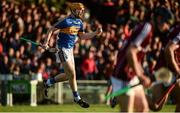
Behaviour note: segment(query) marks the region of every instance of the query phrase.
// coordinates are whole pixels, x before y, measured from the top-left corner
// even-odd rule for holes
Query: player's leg
[[[112,86],[109,82],[108,80],[108,87],[107,87],[105,95],[106,95],[106,96],[111,94],[112,88]],[[109,105],[110,103],[110,99],[107,99],[106,104]]]
[[[122,112],[133,112],[134,108],[134,93],[131,88],[128,92],[129,92],[131,93],[121,95],[115,98],[117,99],[117,104],[121,105],[120,106],[121,113]],[[116,78],[112,76],[111,78],[112,86],[113,93],[118,91],[126,87],[127,87],[128,84],[129,83],[122,80]]]
[[[45,92],[47,92],[47,88],[58,82],[61,82],[69,80],[68,79],[68,78],[65,73],[61,73],[59,74],[54,77],[48,78],[48,79],[43,81],[44,83],[45,88],[46,88]],[[69,54],[68,51],[64,51],[61,49],[55,53],[56,58],[56,62],[59,63],[65,62],[69,59],[71,58],[67,58],[70,56],[66,56]]]
[[[43,81],[45,89],[44,92],[47,97],[48,95],[48,88],[55,84],[55,83],[60,82],[67,81],[69,78],[64,72],[59,74],[54,77],[48,78],[48,79]],[[69,51],[65,49],[64,52],[61,48],[55,55],[56,57],[56,61],[57,63],[61,63],[65,62],[69,60],[71,60]]]
[[[56,77],[48,78],[48,79],[43,81],[44,87],[45,87],[44,92],[44,94],[47,98],[48,96],[48,88],[55,84],[55,83],[60,82],[67,81],[68,79],[68,77],[64,74],[66,73],[61,73],[55,76]]]
[[[110,99],[110,103],[112,109],[113,108],[117,105],[117,99],[118,98],[114,97]]]
[[[176,112],[180,112],[180,82],[178,82],[176,86],[176,89],[175,90],[177,91],[177,95],[178,95],[176,98],[176,102],[177,100],[176,105]]]
[[[149,110],[148,104],[145,94],[144,89],[142,85],[138,85],[140,86],[135,86],[137,87],[133,88],[133,90],[135,94],[135,99],[134,104],[136,112],[148,112]]]
[[[116,104],[117,100],[116,97],[115,97],[108,99],[106,102],[107,106],[108,105],[110,104],[111,108],[114,108],[115,107],[117,103]],[[108,86],[105,94],[106,96],[111,94],[112,92],[112,85],[111,80],[108,80]]]
[[[150,95],[146,95],[147,100],[149,105],[149,108],[153,111],[157,111],[161,110],[168,97],[169,96],[166,97],[164,101],[161,105],[157,105],[157,101],[158,102],[161,97],[162,99],[163,94],[164,96],[165,91],[164,87],[162,83],[156,83],[158,84],[154,84],[150,89],[151,93],[151,97]]]
[[[180,112],[180,82],[178,82],[172,92],[172,97],[174,98],[176,106],[175,112]]]
[[[76,76],[75,67],[73,52],[73,50],[71,49],[66,51],[69,51],[67,52],[66,52],[68,56],[69,59],[65,62],[62,63],[64,68],[65,73],[67,76],[68,77],[70,86],[74,97],[74,101],[80,105],[81,107],[88,108],[89,106],[89,104],[82,100],[77,90],[78,89],[77,86]]]
[[[77,86],[76,75],[73,63],[71,63],[73,62],[69,60],[63,63],[64,70],[69,80],[69,83],[73,92],[76,91],[77,91]]]
[[[59,74],[54,77],[47,79],[48,80],[44,83],[49,87],[58,82],[61,82],[69,80],[68,79],[68,77],[64,74],[66,73],[61,73]]]
[[[68,78],[65,73],[60,73],[62,74],[58,74],[58,75],[54,77],[55,84],[57,82],[61,82],[69,80],[68,79]]]
[[[117,103],[119,103],[121,112],[133,112],[134,108],[134,94],[133,93],[129,95],[124,94],[120,96],[117,97]]]

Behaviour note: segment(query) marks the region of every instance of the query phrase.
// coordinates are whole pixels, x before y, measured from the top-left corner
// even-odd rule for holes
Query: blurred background
[[[51,88],[52,91],[49,98],[43,96],[42,81],[63,71],[61,64],[56,64],[54,54],[48,52],[34,45],[20,40],[22,36],[33,41],[43,43],[48,29],[60,18],[64,17],[70,14],[70,11],[67,6],[72,2],[82,2],[86,8],[83,22],[85,31],[88,32],[94,31],[98,25],[104,26],[102,35],[91,40],[82,40],[74,46],[74,52],[77,76],[80,93],[84,96],[86,96],[91,103],[106,103],[104,97],[108,84],[109,78],[113,70],[117,52],[123,45],[131,34],[133,27],[140,22],[149,20],[152,12],[156,7],[164,5],[166,8],[171,10],[175,16],[175,21],[180,22],[180,0],[1,0],[0,3],[0,81],[1,90],[0,93],[0,103],[7,106],[9,98],[13,98],[13,104],[25,103],[26,104],[31,102],[31,98],[32,90],[36,90],[37,94],[37,104],[58,103],[72,103],[72,97],[70,89],[67,83],[60,84]],[[166,35],[166,33],[161,33],[157,31],[154,36],[153,40],[148,49],[150,53],[145,56],[143,65],[144,69],[149,70],[147,67],[155,65],[162,46],[162,42]],[[50,42],[51,47],[55,47],[56,35],[54,35]],[[38,81],[37,85],[33,86],[31,81],[35,80]],[[9,93],[13,95],[8,96]]]

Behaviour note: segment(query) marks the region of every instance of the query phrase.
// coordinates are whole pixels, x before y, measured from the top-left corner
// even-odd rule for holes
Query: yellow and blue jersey
[[[74,47],[76,38],[78,38],[78,35],[83,33],[84,31],[83,29],[83,25],[82,20],[71,16],[69,16],[67,17],[61,21],[60,21],[55,25],[55,29],[56,28],[60,29],[60,31],[58,35],[58,38],[57,43],[59,48],[72,48]]]

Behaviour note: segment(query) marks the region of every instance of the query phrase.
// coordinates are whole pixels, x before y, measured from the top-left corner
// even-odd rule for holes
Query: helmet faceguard
[[[71,3],[69,7],[73,15],[77,18],[82,18],[84,11],[85,8],[83,4],[81,3],[72,3],[72,5]]]

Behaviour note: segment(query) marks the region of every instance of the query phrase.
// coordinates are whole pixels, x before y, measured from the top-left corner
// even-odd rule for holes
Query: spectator
[[[48,74],[45,69],[46,69],[46,67],[45,63],[41,62],[38,68],[37,73],[37,79],[38,81],[42,81],[43,79],[44,78],[45,79],[46,77],[47,79],[49,75]]]
[[[81,67],[82,61],[84,61],[86,55],[91,46],[95,46],[97,49],[94,53],[94,60],[97,65],[97,70],[103,70],[97,72],[97,76],[92,79],[107,79],[106,73],[106,69],[109,68],[111,64],[110,59],[111,54],[113,54],[119,49],[123,47],[131,33],[132,29],[136,24],[138,22],[143,21],[150,18],[149,14],[153,11],[154,8],[161,6],[165,7],[171,10],[175,16],[175,20],[180,23],[180,6],[178,0],[145,0],[147,1],[140,0],[136,1],[130,0],[107,0],[103,1],[95,0],[91,1],[91,0],[85,3],[90,13],[86,12],[90,17],[86,18],[86,21],[84,21],[84,29],[88,32],[93,31],[98,25],[103,26],[104,31],[100,38],[96,38],[92,41],[80,40],[80,43],[77,43],[75,47],[75,59],[77,67]],[[39,47],[29,44],[19,40],[20,36],[25,36],[29,39],[38,42],[43,42],[46,37],[46,33],[48,28],[52,26],[52,24],[60,18],[65,17],[69,12],[65,10],[67,5],[69,0],[64,4],[58,5],[61,7],[59,11],[55,6],[52,7],[51,1],[45,2],[37,2],[33,3],[28,1],[14,1],[1,0],[0,3],[0,53],[3,57],[1,58],[8,57],[8,63],[7,70],[12,71],[13,64],[22,65],[22,61],[28,57],[30,64],[24,64],[31,70],[26,73],[36,72],[40,64],[36,62],[41,58],[43,50]],[[152,43],[149,51],[150,59],[155,56],[154,52],[158,54],[160,49],[153,50],[153,46],[159,46],[163,39],[161,37],[158,39],[158,43]],[[51,72],[53,69],[53,73],[62,68],[56,65],[49,66],[49,64],[48,68],[48,72]],[[78,79],[84,79],[79,68],[76,68],[78,77]],[[55,47],[55,38],[54,35],[50,43],[50,47]],[[158,30],[155,37],[163,35]],[[6,64],[5,61],[1,61],[1,64]],[[156,59],[153,58],[152,62],[156,62]],[[20,70],[22,73],[22,68],[20,65]],[[44,61],[48,60],[45,57]],[[52,59],[52,65],[54,62]],[[109,14],[108,16],[105,14]],[[102,67],[106,66],[106,68]]]
[[[82,68],[83,77],[87,80],[94,80],[95,78],[96,73],[98,72],[96,64],[94,57],[95,50],[92,49],[94,48],[90,49],[90,50],[87,55],[87,57],[82,61],[81,70]]]
[[[9,64],[10,63],[8,57],[9,56],[4,55],[6,56],[4,56],[0,54],[0,70],[1,74],[9,74],[10,73]]]

